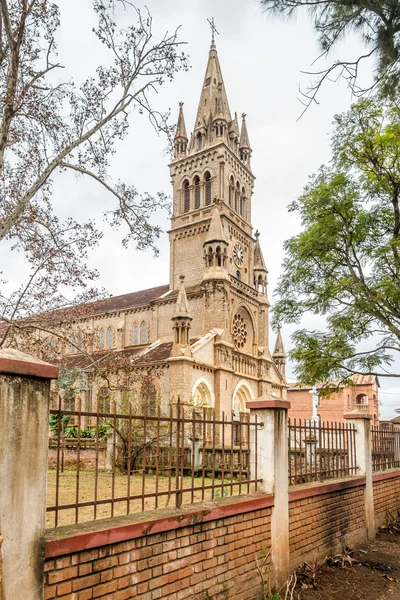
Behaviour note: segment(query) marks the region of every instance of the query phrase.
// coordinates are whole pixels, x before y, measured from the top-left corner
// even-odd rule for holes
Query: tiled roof
[[[155,363],[165,361],[170,355],[172,347],[172,342],[166,342],[162,343],[156,343],[146,348],[140,347],[134,347],[121,350],[105,350],[94,352],[90,356],[84,355],[78,355],[65,357],[61,360],[59,365],[63,368],[70,369],[78,368],[91,370],[93,366],[100,368],[105,368],[109,362],[117,362],[119,359],[124,360],[131,358],[136,360],[139,364],[148,363]]]
[[[131,308],[147,304],[159,298],[169,291],[169,285],[160,286],[127,294],[112,297],[92,303],[93,310],[93,314],[97,314],[105,312]]]
[[[72,355],[62,358],[58,365],[62,368],[69,369],[86,369],[91,370],[94,365],[100,368],[106,367],[108,362],[122,360],[131,358],[136,360],[138,364],[144,364],[164,362],[170,356],[173,344],[173,342],[160,342],[158,341],[146,347],[133,347],[122,350],[103,350],[94,352],[90,356],[84,355]],[[197,337],[190,340],[191,345],[195,344],[200,338]]]

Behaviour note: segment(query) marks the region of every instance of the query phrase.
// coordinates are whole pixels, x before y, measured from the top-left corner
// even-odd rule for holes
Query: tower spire
[[[190,356],[190,332],[192,317],[190,314],[188,304],[184,283],[185,275],[180,275],[180,284],[174,312],[172,318],[174,334],[174,341],[171,356]]]
[[[200,98],[194,127],[193,140],[190,149],[191,154],[200,150],[212,144],[221,141],[226,138],[229,124],[231,123],[232,119],[220,65],[214,40],[212,41]]]
[[[241,132],[240,136],[239,149],[240,157],[242,161],[246,166],[250,167],[251,147],[250,145],[248,133],[246,121],[246,115],[244,112],[242,115],[242,121]]]
[[[188,140],[185,123],[183,111],[183,102],[179,102],[179,112],[177,126],[174,140],[175,158],[185,156],[187,151],[187,146]]]
[[[258,231],[256,231],[255,234],[256,241],[254,247],[254,285],[255,289],[263,294],[266,294],[268,269],[267,270],[263,256],[259,239],[260,235]]]
[[[285,378],[286,354],[281,334],[281,327],[279,326],[275,345],[274,350],[272,357],[281,375]]]

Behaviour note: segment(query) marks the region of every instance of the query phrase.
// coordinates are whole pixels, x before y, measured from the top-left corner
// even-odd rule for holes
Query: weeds
[[[319,561],[316,560],[310,563],[305,562],[300,566],[300,570],[296,572],[298,581],[304,588],[316,589],[317,587],[316,579],[327,559]]]
[[[397,515],[395,515],[390,511],[386,508],[386,520],[385,524],[381,527],[381,529],[385,529],[389,531],[391,533],[400,533],[400,511],[398,508],[397,512]]]
[[[353,555],[354,550],[346,546],[342,547],[342,552],[330,558],[328,562],[329,566],[340,566],[344,569],[348,564],[352,568],[355,560],[352,555]]]

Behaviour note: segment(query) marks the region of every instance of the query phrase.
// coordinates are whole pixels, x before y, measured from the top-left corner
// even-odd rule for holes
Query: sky
[[[330,136],[334,115],[350,108],[351,96],[344,81],[328,82],[322,90],[318,105],[313,105],[300,120],[299,84],[304,90],[311,77],[300,72],[314,69],[310,65],[320,53],[310,21],[303,16],[294,21],[280,20],[262,12],[258,0],[149,0],[135,3],[139,9],[147,6],[153,18],[155,36],[180,26],[179,36],[190,59],[190,71],[178,74],[173,81],[165,84],[153,99],[154,105],[162,110],[172,109],[171,123],[177,119],[179,101],[183,101],[188,132],[192,130],[203,80],[211,38],[211,31],[207,19],[214,17],[217,30],[216,42],[231,112],[246,113],[249,136],[253,151],[252,167],[256,180],[252,204],[253,226],[261,232],[261,243],[269,274],[269,297],[272,302],[284,255],[283,242],[300,231],[299,217],[287,211],[288,205],[300,195],[311,174],[330,159]],[[90,264],[100,272],[99,283],[113,296],[168,283],[169,247],[167,234],[163,233],[159,241],[160,257],[154,258],[151,252],[138,252],[132,246],[125,250],[120,241],[122,236],[108,228],[102,221],[102,213],[111,207],[112,200],[98,184],[69,173],[55,179],[53,199],[57,213],[62,217],[70,215],[83,220],[93,217],[105,229],[101,245],[90,255]],[[130,120],[130,130],[127,139],[118,144],[111,170],[112,177],[135,185],[139,192],[170,192],[170,182],[165,138],[157,136],[145,117],[134,114]],[[100,64],[109,58],[92,33],[95,20],[90,0],[60,0],[62,26],[58,40],[58,59],[65,67],[61,77],[73,78],[78,85]],[[381,418],[395,416],[394,409],[400,406],[400,386],[396,386],[395,380],[381,380]],[[355,39],[348,39],[325,61],[316,64],[323,69],[339,56],[357,57],[360,46]],[[24,266],[13,255],[8,262],[12,281],[16,283],[24,277]],[[294,327],[285,326],[282,332],[287,351]],[[156,219],[164,231],[168,230],[169,223],[167,214],[158,214]],[[304,326],[311,328],[321,325],[311,316],[304,320]],[[132,12],[120,14],[120,24],[131,22]],[[295,381],[290,363],[287,370],[289,383]]]

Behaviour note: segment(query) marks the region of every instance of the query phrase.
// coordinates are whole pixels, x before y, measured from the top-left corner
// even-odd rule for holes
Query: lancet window
[[[200,183],[200,179],[197,175],[194,179],[194,198],[195,204],[194,208],[196,209],[200,208],[201,192]]]
[[[104,349],[105,345],[105,333],[103,328],[101,328],[99,334],[99,345],[100,349]]]
[[[205,184],[205,203],[206,205],[210,205],[212,200],[211,180],[211,176],[208,170],[205,174],[204,178]]]
[[[191,211],[190,210],[190,190],[189,181],[185,180],[183,184],[184,207],[184,213]]]
[[[139,342],[139,331],[138,324],[136,323],[134,323],[132,333],[132,340],[134,345],[137,345]]]
[[[146,344],[148,340],[147,337],[148,337],[147,330],[147,326],[146,322],[143,321],[141,324],[140,329],[140,344]]]
[[[112,332],[112,328],[110,326],[107,330],[107,348],[112,348],[113,336]]]

